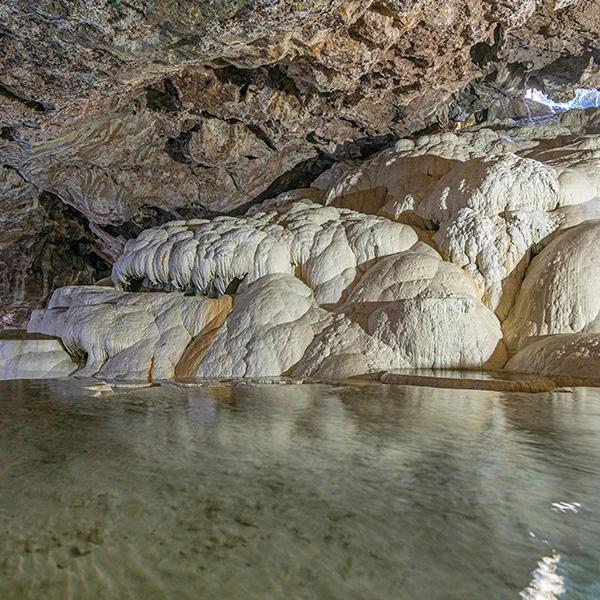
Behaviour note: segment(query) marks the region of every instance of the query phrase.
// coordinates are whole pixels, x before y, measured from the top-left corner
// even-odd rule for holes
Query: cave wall
[[[474,116],[479,121],[512,114],[527,85],[537,86],[558,98],[568,97],[576,87],[600,87],[599,61],[600,5],[596,0],[326,0],[244,0],[211,2],[159,0],[112,0],[100,2],[60,0],[14,1],[0,5],[0,201],[2,212],[0,318],[13,325],[60,284],[89,282],[102,276],[122,251],[124,241],[147,227],[171,220],[240,212],[255,202],[310,182],[337,160],[366,156],[414,132],[450,129]]]

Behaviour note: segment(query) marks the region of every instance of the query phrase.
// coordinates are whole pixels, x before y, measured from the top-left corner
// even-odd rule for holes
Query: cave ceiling
[[[460,122],[514,115],[528,85],[559,99],[569,98],[577,87],[600,88],[600,3],[595,0],[216,0],[212,1],[172,0],[7,0],[0,5],[0,221],[3,231],[0,291],[6,322],[17,321],[32,302],[40,302],[57,284],[85,283],[103,275],[121,251],[123,242],[147,226],[173,219],[241,212],[251,204],[288,189],[305,186],[337,160],[364,157],[416,132],[454,129]],[[79,253],[95,257],[75,266],[59,258]],[[58,247],[50,260],[46,255],[53,243]]]

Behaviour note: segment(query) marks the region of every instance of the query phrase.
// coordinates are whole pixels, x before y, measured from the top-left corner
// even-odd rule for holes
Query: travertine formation
[[[556,334],[534,341],[510,359],[506,366],[508,371],[537,373],[549,376],[559,383],[565,384],[600,385],[600,334]]]
[[[203,220],[169,223],[162,227],[145,231],[136,240],[128,242],[113,271],[113,280],[118,287],[128,288],[135,280],[184,290],[193,288],[205,294],[215,293],[224,294],[234,280],[245,280],[249,284],[267,274],[296,272],[313,290],[318,304],[339,302],[349,287],[364,269],[380,257],[410,248],[419,239],[410,227],[381,218],[341,209],[323,207],[308,200],[300,200],[266,212],[256,212],[250,217],[218,217],[211,221]]]
[[[78,368],[61,344],[59,339],[42,336],[25,336],[23,332],[9,333],[0,335],[0,380],[53,378],[65,377],[74,373]]]
[[[135,379],[148,380],[173,378],[184,352],[192,340],[214,326],[215,322],[222,324],[231,307],[231,299],[227,296],[214,300],[203,297],[186,297],[179,293],[128,294],[106,287],[85,286],[61,288],[54,293],[47,310],[33,311],[27,331],[60,337],[67,351],[84,363],[77,375],[97,376],[112,379]]]
[[[536,373],[559,382],[600,383],[600,222],[598,211],[600,184],[600,135],[597,112],[589,110],[531,127],[495,130],[482,128],[405,140],[365,161],[345,161],[322,175],[311,188],[285,193],[254,207],[243,216],[173,221],[144,231],[126,244],[112,271],[112,283],[57,289],[46,310],[33,311],[27,331],[60,338],[65,350],[81,365],[76,375],[151,381],[174,378],[253,378],[286,376],[325,379],[383,375],[383,381],[394,381],[412,370],[502,370]],[[45,373],[64,375],[68,368],[62,367],[42,367]],[[21,366],[12,349],[10,374]],[[579,136],[571,134],[575,122]]]
[[[599,292],[600,262],[600,220],[592,220],[573,227],[556,237],[532,263],[522,284],[517,301],[510,316],[505,323],[506,338],[511,347],[517,349],[526,344],[529,338],[563,333],[587,333],[600,334],[600,296]]]

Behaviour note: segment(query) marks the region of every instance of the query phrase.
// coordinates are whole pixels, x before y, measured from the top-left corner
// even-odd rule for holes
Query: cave
[[[550,600],[599,597],[600,328],[600,3],[596,0],[178,0],[22,0],[0,5],[0,457],[0,515],[6,542],[0,547],[0,598],[374,598],[381,599],[520,598]]]

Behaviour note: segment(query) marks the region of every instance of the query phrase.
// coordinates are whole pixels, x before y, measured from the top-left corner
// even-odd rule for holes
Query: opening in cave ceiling
[[[600,107],[600,89],[584,89],[580,88],[575,90],[575,95],[572,100],[565,102],[559,102],[555,101],[538,89],[532,88],[528,88],[525,97],[527,99],[548,106],[554,112],[563,112],[575,109],[597,108]]]

